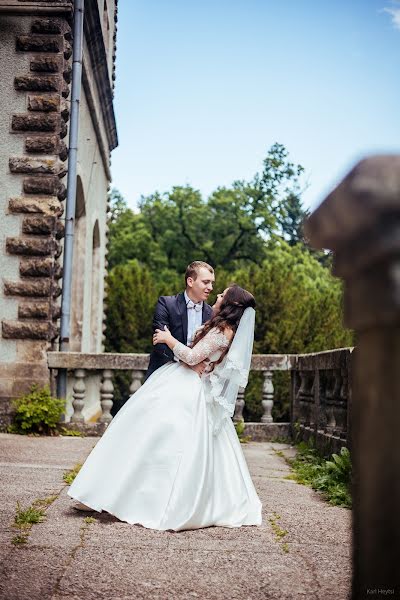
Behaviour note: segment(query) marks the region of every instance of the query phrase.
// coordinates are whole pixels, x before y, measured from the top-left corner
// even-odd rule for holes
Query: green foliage
[[[314,489],[320,491],[329,502],[329,504],[351,508],[352,503],[350,489],[352,470],[351,459],[349,451],[346,447],[342,447],[340,454],[332,454],[332,460],[326,460],[322,458],[314,447],[312,443],[300,442],[297,446],[298,451],[295,458],[288,461],[294,471],[293,476],[288,476],[303,484],[309,485]]]
[[[20,504],[21,503],[17,502],[17,506],[16,513],[14,521],[15,525],[19,526],[36,524],[43,521],[44,519],[45,512],[43,508],[39,508],[34,505],[29,506],[25,509],[22,509]]]
[[[82,466],[82,464],[81,463],[77,463],[73,468],[65,472],[64,471],[63,478],[64,482],[70,485],[72,484],[75,478],[79,472]]]
[[[83,432],[80,431],[76,429],[72,429],[64,427],[60,427],[60,432],[62,436],[77,437],[85,437],[83,433]]]
[[[65,409],[65,401],[51,396],[50,391],[48,386],[39,389],[37,385],[33,384],[29,393],[13,401],[15,412],[11,432],[15,433],[26,434],[32,433],[47,434],[53,433],[57,430],[60,419]]]
[[[257,173],[250,182],[236,181],[230,188],[220,187],[205,200],[198,191],[189,186],[174,186],[171,191],[164,194],[156,193],[141,199],[137,213],[130,210],[117,190],[111,192],[112,209],[109,236],[110,240],[108,258],[111,267],[136,259],[156,274],[167,270],[177,273],[183,273],[187,264],[193,260],[201,258],[214,266],[232,272],[236,267],[253,264],[260,264],[265,257],[265,240],[275,234],[293,244],[303,240],[301,225],[307,213],[301,207],[299,180],[304,168],[290,162],[285,147],[275,143],[268,152],[263,164],[263,173]]]
[[[16,546],[26,544],[29,536],[32,525],[43,522],[45,518],[47,508],[57,499],[58,495],[54,495],[44,498],[36,499],[31,505],[26,508],[21,508],[20,502],[17,502],[16,508],[16,512],[12,526],[17,529],[20,532],[12,538],[11,542]]]
[[[245,436],[244,434],[245,426],[245,422],[243,421],[239,421],[234,423],[234,426],[240,442],[242,443],[246,443],[250,441],[251,440],[251,436]]]
[[[280,543],[284,539],[288,532],[288,531],[280,527],[280,525],[278,522],[281,517],[278,513],[274,512],[272,516],[268,519],[271,525],[274,535],[276,541]],[[283,552],[288,553],[289,549],[288,543],[284,542],[280,544]]]

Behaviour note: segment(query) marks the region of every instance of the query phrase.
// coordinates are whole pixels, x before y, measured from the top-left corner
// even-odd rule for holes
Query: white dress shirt
[[[202,316],[203,302],[196,303],[196,308],[185,291],[184,295],[187,307],[187,318],[188,322],[187,339],[186,345],[190,345],[193,340],[194,334],[197,328],[202,325]]]

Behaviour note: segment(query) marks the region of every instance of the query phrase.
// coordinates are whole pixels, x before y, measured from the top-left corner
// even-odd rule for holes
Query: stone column
[[[384,590],[385,595],[396,597],[400,594],[399,567],[400,545],[400,451],[398,442],[400,427],[400,379],[398,375],[400,360],[400,156],[377,156],[361,161],[310,217],[304,229],[313,247],[333,249],[334,253],[334,273],[345,280],[344,308],[345,312],[345,325],[357,331],[357,347],[354,354],[352,378],[351,419],[351,438],[353,473],[353,574],[352,595],[354,599],[365,598],[379,590]]]

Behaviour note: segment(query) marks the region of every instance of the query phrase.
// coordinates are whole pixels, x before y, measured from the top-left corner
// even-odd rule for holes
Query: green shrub
[[[351,508],[352,502],[350,488],[352,472],[351,457],[349,451],[346,447],[342,447],[340,454],[332,454],[332,460],[326,460],[317,452],[312,443],[300,442],[297,446],[297,454],[295,458],[288,461],[295,473],[289,477],[303,484],[309,485],[314,489],[321,492],[329,502],[329,504]]]
[[[10,432],[24,434],[34,433],[43,434],[50,434],[56,431],[58,427],[60,419],[65,409],[65,401],[52,397],[48,386],[39,389],[37,385],[33,384],[29,393],[13,401],[13,405],[15,409],[13,424],[10,429]]]

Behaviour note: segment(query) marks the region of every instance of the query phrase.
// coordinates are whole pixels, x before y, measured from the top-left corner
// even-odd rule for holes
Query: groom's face
[[[201,267],[198,272],[196,279],[191,278],[189,277],[187,281],[187,285],[189,289],[189,295],[193,301],[198,302],[202,301],[206,301],[213,288],[213,286],[215,279],[214,274],[209,271],[205,268]]]

